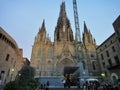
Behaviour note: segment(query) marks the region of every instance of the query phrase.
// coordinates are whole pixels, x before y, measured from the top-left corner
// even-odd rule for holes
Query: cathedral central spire
[[[58,19],[56,28],[55,29],[55,41],[73,41],[73,33],[71,28],[69,19],[67,17],[65,6],[65,2],[62,2],[61,6],[60,7],[60,11]]]
[[[66,17],[66,13],[65,6],[65,2],[62,2],[61,7],[60,13],[60,17]]]

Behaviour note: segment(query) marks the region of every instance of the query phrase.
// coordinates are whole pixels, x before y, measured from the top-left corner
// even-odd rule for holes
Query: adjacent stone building
[[[70,23],[70,22],[67,16],[65,8],[65,2],[64,2],[61,4],[59,16],[57,22],[54,33],[54,42],[52,42],[48,36],[45,34],[47,33],[45,25],[45,21],[43,21],[42,25],[36,37],[35,36],[34,44],[32,50],[31,59],[31,63],[30,65],[35,68],[36,72],[36,77],[45,76],[62,76],[64,73],[64,69],[67,67],[76,67],[79,62],[82,62],[83,64],[84,69],[88,69],[89,72],[91,76],[98,76],[99,74],[99,67],[97,59],[96,50],[96,44],[95,39],[93,39],[91,32],[88,30],[86,25],[84,21],[84,23],[83,42],[80,42],[78,45],[78,49],[79,61],[76,55],[75,49],[76,47],[74,38],[72,29]]]
[[[15,40],[6,32],[0,27],[0,78],[1,84],[4,84],[15,79],[16,76],[18,71],[20,70],[23,64],[22,65],[23,61],[23,50],[19,48]]]
[[[116,84],[118,79],[119,77],[120,79],[120,70],[119,72],[120,68],[120,33],[119,35],[120,29],[120,16],[114,21],[113,25],[115,30],[115,33],[114,33],[99,46],[97,48],[97,52],[99,60],[101,67],[101,72],[102,70],[101,74],[104,74],[103,79],[104,77],[105,81],[109,81],[114,83],[112,84]]]

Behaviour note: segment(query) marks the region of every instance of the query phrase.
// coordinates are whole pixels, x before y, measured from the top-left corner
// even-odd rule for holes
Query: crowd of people
[[[47,81],[46,85],[45,83],[43,84],[41,83],[37,90],[49,90],[49,81]]]
[[[100,81],[93,80],[95,81],[87,81],[84,83],[82,89],[83,87],[83,90],[120,90],[120,85],[114,85],[110,83],[106,83],[102,84],[98,82]],[[80,85],[80,83],[77,83],[75,80],[74,83],[68,75],[66,78],[62,80],[62,82],[64,86],[64,88],[69,88],[73,85],[74,86],[75,85],[79,88],[81,88]],[[49,90],[49,87],[50,85],[48,80],[47,82],[43,84],[41,83],[38,88],[37,90]]]
[[[115,85],[107,83],[106,83],[102,85],[99,90],[120,90],[120,85]]]
[[[84,85],[83,83],[83,90],[99,90],[97,89],[101,86],[100,85],[98,81],[89,81],[91,82],[86,81]]]
[[[104,83],[103,85],[99,85],[101,84],[97,81],[87,82],[87,80],[85,84],[83,84],[83,90],[120,90],[120,85],[115,85],[108,83]]]
[[[65,78],[63,80],[64,88],[70,88],[72,86],[78,86],[76,87],[80,88],[80,83],[78,78],[74,78],[68,74],[67,74]]]

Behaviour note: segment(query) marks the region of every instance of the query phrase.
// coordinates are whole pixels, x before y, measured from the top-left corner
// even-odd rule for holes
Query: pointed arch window
[[[47,55],[48,57],[52,57],[53,55],[53,48],[52,47],[48,49],[48,54]]]
[[[38,57],[41,57],[42,55],[42,51],[41,47],[38,51]]]

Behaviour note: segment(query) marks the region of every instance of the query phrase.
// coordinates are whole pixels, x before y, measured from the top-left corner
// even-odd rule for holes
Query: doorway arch
[[[64,67],[71,66],[71,67],[75,65],[75,64],[74,60],[73,60],[69,58],[66,58],[62,59],[58,61],[57,62],[55,66],[56,70],[55,69],[57,76],[62,76],[64,72]]]
[[[111,79],[113,83],[113,84],[117,84],[118,77],[116,73],[112,73],[111,75]]]

